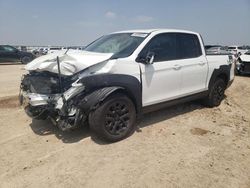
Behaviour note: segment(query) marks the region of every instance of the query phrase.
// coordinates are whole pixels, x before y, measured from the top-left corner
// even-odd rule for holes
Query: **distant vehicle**
[[[247,52],[248,51],[245,47],[241,46],[229,46],[228,49],[229,52],[237,56],[239,56]]]
[[[228,54],[229,52],[226,47],[220,46],[216,47],[212,47],[206,50],[207,54]]]
[[[205,45],[205,50],[207,50],[214,47],[221,47],[221,45]]]
[[[21,47],[21,51],[26,52],[27,52],[27,47],[25,46],[21,46],[20,49]]]
[[[49,47],[47,53],[50,54],[64,49],[65,48],[57,47],[51,47],[50,49]]]
[[[21,51],[12,46],[6,45],[0,45],[0,62],[13,62],[20,61],[24,64],[25,64],[33,60],[35,57],[32,53]]]
[[[242,55],[238,58],[238,62],[236,64],[236,74],[237,74],[250,73],[250,50],[248,51],[244,54]]]
[[[39,49],[35,49],[31,51],[33,52],[32,53],[37,56],[41,54],[40,53]]]
[[[79,47],[72,46],[68,47],[68,49],[81,50],[85,49],[83,48],[85,47]]]
[[[41,55],[46,55],[48,52],[48,48],[41,48],[40,47],[39,52]]]

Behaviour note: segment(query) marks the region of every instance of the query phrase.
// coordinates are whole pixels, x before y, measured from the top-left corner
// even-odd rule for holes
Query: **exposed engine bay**
[[[72,83],[76,80],[72,80],[72,76],[62,76],[62,88],[60,87],[58,75],[50,72],[40,72],[32,71],[28,74],[24,75],[21,84],[20,102],[24,105],[26,113],[31,117],[35,119],[41,119],[43,120],[49,118],[61,129],[66,130],[75,128],[80,125],[81,122],[85,120],[82,113],[80,113],[79,101],[77,99],[76,95],[80,93],[84,90],[84,86],[80,85],[72,87]],[[73,97],[74,95],[74,100],[69,100]]]

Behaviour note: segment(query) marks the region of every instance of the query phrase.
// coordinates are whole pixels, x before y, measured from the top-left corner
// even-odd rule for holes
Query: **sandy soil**
[[[18,106],[17,99],[20,76],[24,72],[22,65],[0,65],[0,149],[0,187],[135,187],[220,187],[245,188],[250,187],[250,84],[250,77],[237,77],[231,87],[227,90],[225,99],[220,107],[211,109],[204,107],[198,103],[188,103],[145,115],[139,124],[136,132],[130,137],[120,142],[112,144],[104,143],[89,132],[88,127],[72,132],[64,133],[60,131],[49,122],[39,121],[33,121],[25,115],[24,110]]]

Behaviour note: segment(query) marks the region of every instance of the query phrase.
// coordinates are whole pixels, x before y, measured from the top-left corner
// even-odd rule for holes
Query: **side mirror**
[[[155,53],[153,52],[148,52],[146,56],[142,55],[144,56],[140,56],[140,54],[136,59],[135,61],[140,63],[149,64],[153,64],[155,56]]]
[[[153,52],[148,52],[145,59],[145,63],[148,64],[153,64],[155,56],[155,53]]]

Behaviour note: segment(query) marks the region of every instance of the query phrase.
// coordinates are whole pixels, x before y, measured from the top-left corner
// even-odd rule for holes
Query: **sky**
[[[105,34],[116,31],[134,29],[168,28],[175,29],[184,29],[199,32],[203,37],[206,44],[236,45],[250,45],[250,0],[151,0],[54,0],[43,0],[39,1],[31,0],[0,0],[0,44],[23,45],[56,45],[69,46],[78,45],[82,46],[86,45],[97,38]]]

